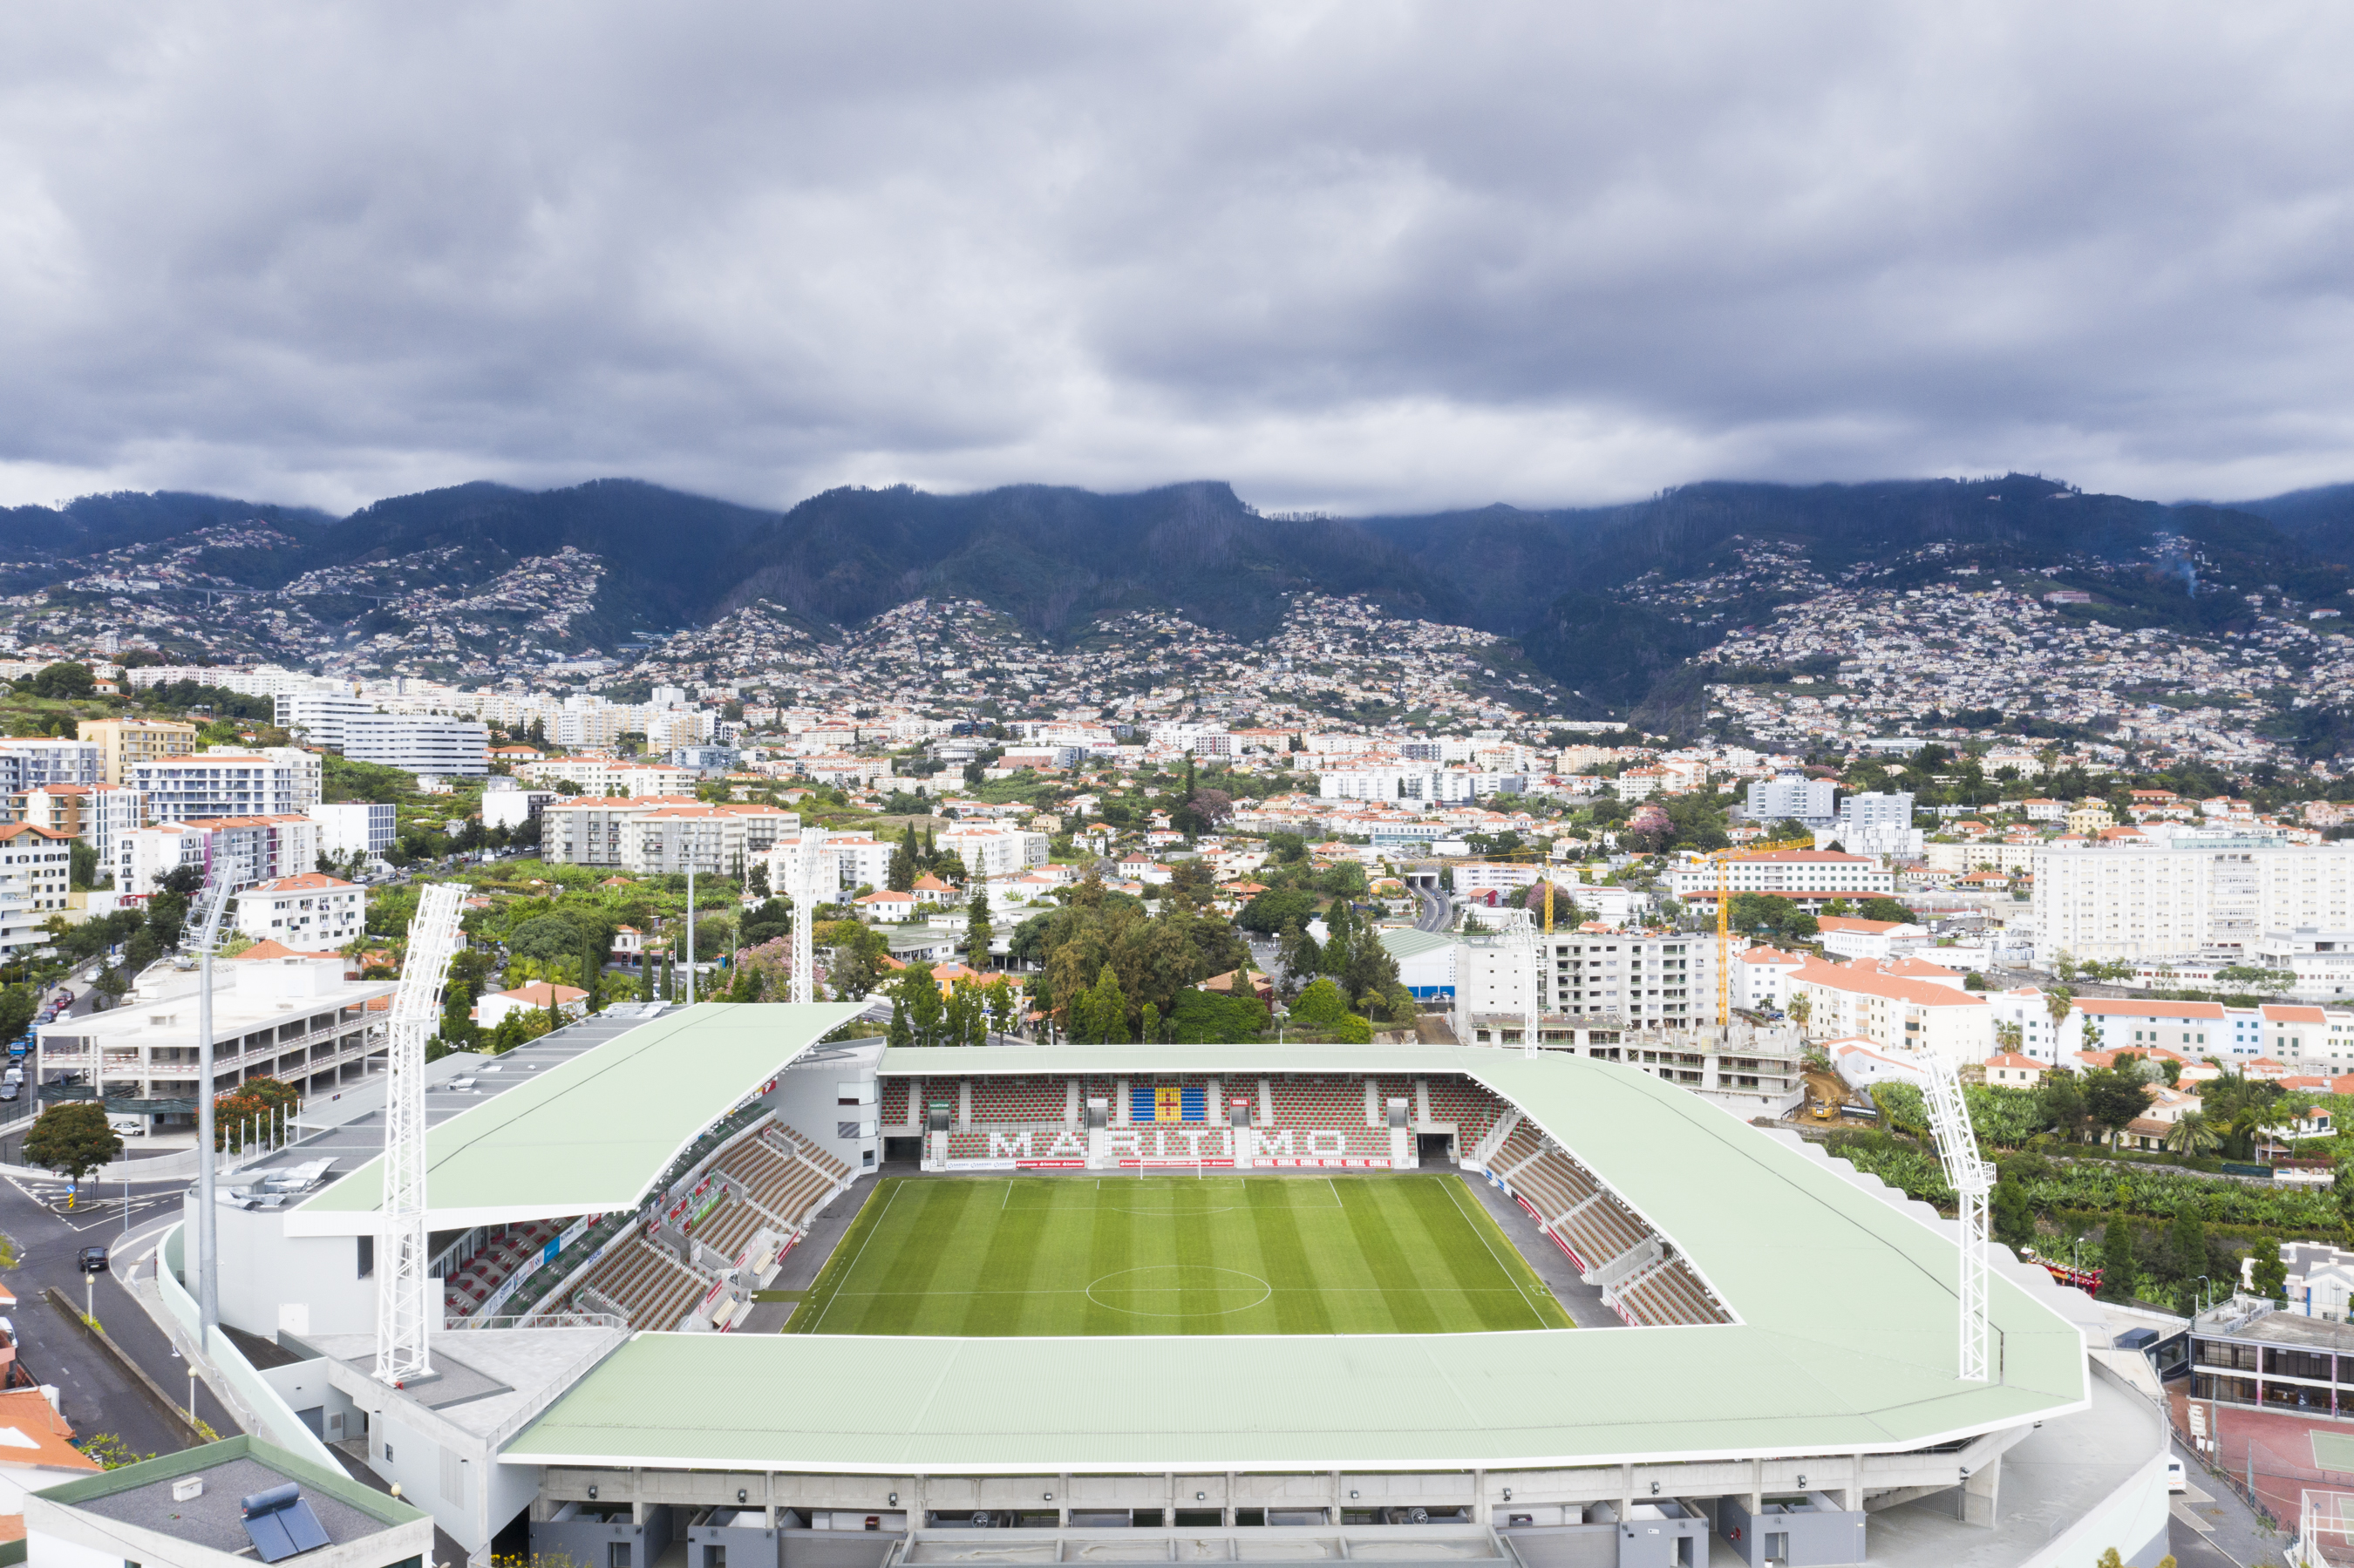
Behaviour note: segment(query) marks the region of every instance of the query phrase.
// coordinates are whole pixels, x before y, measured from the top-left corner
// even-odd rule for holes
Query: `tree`
[[[2191,1279],[2206,1272],[2208,1256],[2207,1238],[2196,1204],[2186,1201],[2177,1211],[2168,1228],[2168,1245],[2174,1271],[2179,1278]]]
[[[1791,997],[1786,1010],[1788,1017],[1804,1033],[1810,1021],[1812,1005],[1810,993],[1799,992]]]
[[[1321,977],[1307,986],[1291,1006],[1290,1014],[1295,1020],[1313,1025],[1325,1026],[1337,1024],[1349,1012],[1347,1001],[1339,988],[1330,977]]]
[[[86,700],[95,693],[95,680],[88,664],[69,661],[61,661],[46,665],[32,677],[32,695],[55,700]]]
[[[2293,971],[2253,966],[2231,965],[2219,969],[2215,976],[2216,983],[2226,990],[2264,994],[2277,994],[2294,989],[2297,979]]]
[[[2056,986],[2045,990],[2042,999],[2045,1010],[2056,1035],[2073,1009],[2074,992],[2065,986]]]
[[[1129,1032],[1127,1000],[1113,965],[1106,962],[1087,998],[1086,1014],[1088,1043],[1126,1044],[1133,1038]]]
[[[2058,1130],[2071,1142],[2075,1139],[2086,1117],[2086,1105],[2077,1075],[2066,1069],[2055,1069],[2044,1075],[2038,1094],[2041,1112],[2045,1121]]]
[[[2221,1139],[2202,1112],[2191,1111],[2183,1114],[2169,1127],[2162,1140],[2164,1147],[2172,1152],[2196,1157],[2214,1149]]]
[[[2132,1298],[2135,1279],[2136,1237],[2133,1223],[2124,1215],[2113,1213],[2105,1227],[2103,1251],[2103,1277],[2098,1295],[2104,1299],[2121,1300]]]
[[[967,902],[968,907],[966,943],[969,965],[977,969],[987,969],[991,962],[991,946],[994,937],[987,879],[984,875],[972,879]]]
[[[96,1100],[59,1105],[40,1115],[24,1139],[24,1157],[29,1163],[55,1171],[76,1181],[114,1160],[123,1146],[121,1138],[109,1127],[103,1105]]]
[[[1998,1180],[1988,1193],[1988,1217],[1996,1240],[2017,1250],[2031,1244],[2035,1236],[2035,1223],[2033,1210],[2023,1188],[2016,1183]]]
[[[2023,1039],[2022,1026],[2015,1022],[1998,1022],[1994,1027],[1994,1036],[1998,1053],[2017,1053],[2020,1048]]]
[[[939,1044],[944,1007],[938,982],[927,964],[917,961],[909,963],[894,980],[890,987],[896,1009],[903,1010],[914,1045],[931,1045]]]
[[[2113,1138],[2147,1108],[2149,1090],[2135,1069],[2093,1069],[2084,1075],[2083,1092],[2084,1109],[2092,1120],[2108,1131]]]
[[[1143,1002],[1140,1010],[1140,1022],[1139,1034],[1140,1042],[1148,1044],[1158,1043],[1161,1037],[1161,1016],[1159,1009],[1150,1001]]]

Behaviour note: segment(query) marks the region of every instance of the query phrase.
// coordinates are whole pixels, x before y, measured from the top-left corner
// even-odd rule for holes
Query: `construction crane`
[[[1950,1061],[1933,1057],[1925,1065],[1929,1117],[1946,1174],[1956,1195],[1960,1236],[1958,1380],[1983,1383],[1989,1380],[1987,1284],[1988,1262],[1988,1198],[1992,1181],[1974,1136],[1956,1068]]]
[[[1707,857],[1716,867],[1716,976],[1718,997],[1718,1026],[1728,1026],[1731,1021],[1730,991],[1730,964],[1732,956],[1729,913],[1731,894],[1729,870],[1734,862],[1765,854],[1816,847],[1812,836],[1803,839],[1785,840],[1745,845],[1715,852]]]

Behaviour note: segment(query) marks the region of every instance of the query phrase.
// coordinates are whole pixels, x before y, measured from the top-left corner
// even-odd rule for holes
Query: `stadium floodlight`
[[[813,928],[820,883],[820,866],[825,860],[826,829],[811,824],[802,828],[790,861],[791,881],[788,891],[793,904],[790,1000],[797,1004],[811,1004],[814,1000]]]
[[[1513,925],[1506,933],[1507,946],[1515,953],[1526,980],[1521,996],[1523,1005],[1523,1050],[1525,1057],[1533,1058],[1538,1054],[1542,1009],[1540,996],[1544,947],[1532,924]]]
[[[382,1181],[383,1244],[378,1260],[379,1286],[376,1377],[396,1388],[430,1376],[428,1308],[433,1282],[429,1278],[424,1053],[426,1040],[437,1028],[446,972],[462,939],[460,927],[465,889],[459,884],[440,883],[423,885],[408,931],[401,980],[392,1001],[387,1056],[385,1149]]]
[[[1988,1382],[1988,1195],[1992,1182],[1974,1137],[1956,1068],[1949,1061],[1932,1057],[1926,1068],[1928,1110],[1945,1173],[1956,1196],[1961,1235],[1958,1284],[1959,1330],[1958,1379],[1967,1382]]]
[[[219,944],[219,929],[233,880],[225,863],[217,859],[202,895],[204,900],[198,940],[199,968],[197,1011],[199,1075],[197,1107],[198,1192],[196,1226],[198,1337],[203,1343],[217,1325],[217,1225],[215,1207],[216,1156],[212,967]]]

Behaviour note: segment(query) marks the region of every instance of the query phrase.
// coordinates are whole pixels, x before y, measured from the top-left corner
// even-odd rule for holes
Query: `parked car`
[[[108,1125],[118,1136],[127,1138],[146,1136],[149,1131],[149,1119],[143,1116],[125,1115],[108,1117]]]
[[[14,1080],[0,1084],[0,1102],[13,1102],[20,1097],[22,1086],[20,1083]]]

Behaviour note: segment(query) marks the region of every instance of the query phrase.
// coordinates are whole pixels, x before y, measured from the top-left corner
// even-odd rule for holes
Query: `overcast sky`
[[[1218,476],[1263,506],[1350,511],[1619,500],[1698,478],[1840,479],[2029,470],[2141,496],[2253,496],[2354,475],[2354,6],[2250,3],[1463,4],[1095,3],[323,5],[21,5],[0,10],[0,501],[165,486],[342,507],[480,476],[541,485],[622,473],[775,506],[837,483],[1058,482],[1113,489]]]

